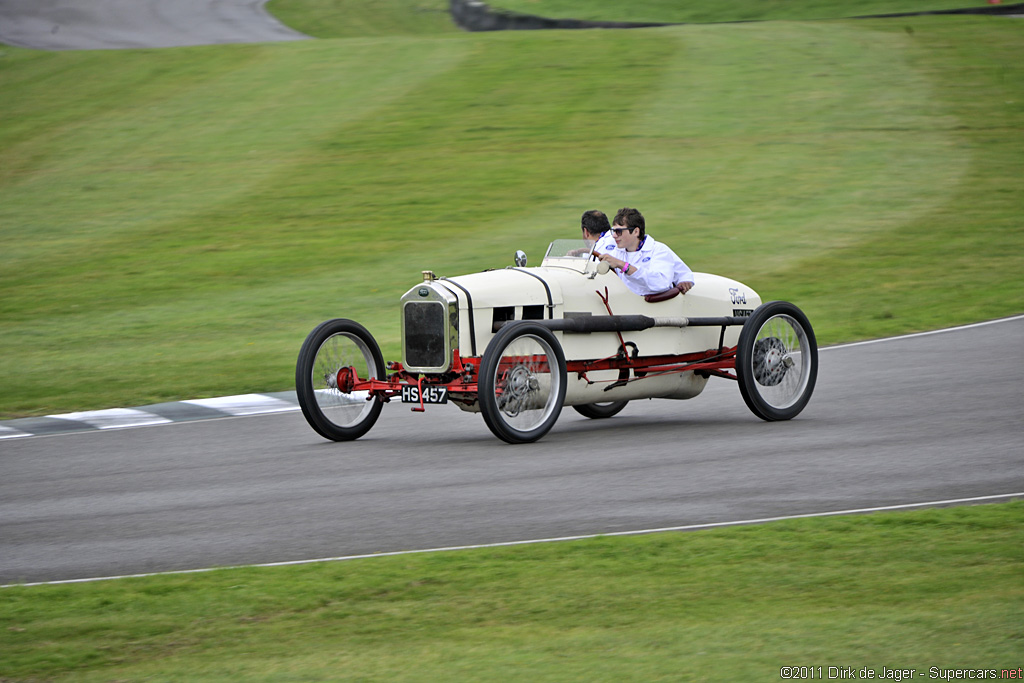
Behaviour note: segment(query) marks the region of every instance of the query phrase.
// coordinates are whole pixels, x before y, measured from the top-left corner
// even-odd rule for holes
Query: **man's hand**
[[[624,261],[620,259],[613,257],[610,254],[605,253],[597,255],[597,257],[599,260],[607,262],[613,269],[620,270],[626,265]]]

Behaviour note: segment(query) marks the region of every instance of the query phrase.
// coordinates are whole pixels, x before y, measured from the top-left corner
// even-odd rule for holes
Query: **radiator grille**
[[[447,332],[446,317],[446,306],[440,302],[407,302],[404,308],[405,358],[407,365],[414,367],[442,367],[447,365],[445,340]]]

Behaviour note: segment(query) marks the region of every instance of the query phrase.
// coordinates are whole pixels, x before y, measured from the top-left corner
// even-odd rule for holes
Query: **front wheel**
[[[736,371],[742,396],[749,409],[764,421],[788,420],[800,413],[809,401],[815,385],[818,367],[816,339],[807,317],[793,304],[781,301],[772,301],[759,306],[745,323],[740,334],[736,358]]]
[[[538,440],[550,430],[559,416],[566,393],[566,373],[564,355],[558,341],[550,330],[534,323],[521,323],[502,327],[489,344],[481,360],[479,383],[480,409],[486,423],[494,435],[509,443],[528,443]]]
[[[351,385],[357,380],[383,379],[384,373],[383,357],[376,341],[364,327],[350,320],[334,319],[322,323],[309,334],[301,348],[296,367],[296,391],[301,410],[307,421],[316,432],[328,439],[336,441],[354,440],[364,435],[375,423],[382,409],[382,399],[365,391],[355,391]]]
[[[572,406],[577,413],[585,417],[593,419],[602,419],[611,417],[619,413],[625,408],[629,401],[616,401],[610,402],[576,405]]]

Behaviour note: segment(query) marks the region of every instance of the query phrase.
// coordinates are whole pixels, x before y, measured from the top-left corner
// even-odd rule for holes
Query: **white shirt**
[[[615,242],[611,232],[609,231],[604,231],[593,245],[593,253],[595,254],[605,253],[610,243],[612,249],[615,248]]]
[[[639,295],[653,294],[667,290],[681,282],[694,282],[693,274],[689,267],[667,246],[656,241],[648,234],[636,252],[629,252],[616,246],[613,238],[610,242],[598,241],[599,253],[606,253],[633,266],[635,270],[630,276],[620,271],[618,276],[630,290]]]
[[[577,256],[593,254],[596,256],[597,254],[604,253],[606,245],[609,244],[614,248],[615,244],[614,239],[609,231],[605,231],[594,241],[589,235],[584,238],[587,245],[586,249],[574,249],[569,251],[568,255],[573,256]]]

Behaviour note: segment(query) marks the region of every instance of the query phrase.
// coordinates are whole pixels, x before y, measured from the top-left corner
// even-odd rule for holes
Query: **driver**
[[[581,218],[581,227],[582,237],[588,246],[584,249],[573,249],[567,253],[571,256],[583,256],[602,251],[614,249],[615,245],[610,232],[610,223],[605,213],[597,209],[584,212]]]
[[[616,246],[612,249],[603,249],[600,254],[595,253],[598,259],[606,262],[617,271],[621,280],[633,292],[642,296],[659,293],[675,287],[684,295],[694,284],[693,272],[671,249],[646,234],[644,217],[636,208],[624,208],[619,210],[613,221],[611,231]]]
[[[583,213],[581,220],[581,230],[584,238],[596,253],[616,248],[611,235],[609,220],[604,212],[597,210],[591,210]]]

